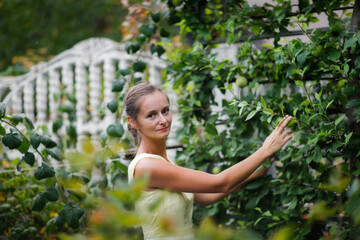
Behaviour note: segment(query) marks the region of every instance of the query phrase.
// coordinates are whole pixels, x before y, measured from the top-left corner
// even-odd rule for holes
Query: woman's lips
[[[165,131],[169,128],[167,127],[163,128],[158,130],[159,131]]]

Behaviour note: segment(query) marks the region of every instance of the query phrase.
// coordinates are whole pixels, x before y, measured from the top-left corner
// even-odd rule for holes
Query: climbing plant
[[[246,158],[257,149],[282,117],[289,115],[294,116],[289,126],[293,131],[293,140],[275,155],[274,170],[272,174],[250,183],[242,189],[221,201],[208,207],[195,207],[194,222],[200,226],[198,232],[199,239],[219,238],[232,239],[242,239],[233,231],[214,230],[214,224],[219,227],[226,225],[239,229],[253,229],[265,238],[282,239],[356,239],[360,232],[360,166],[359,137],[360,106],[359,93],[360,47],[359,20],[360,4],[358,0],[300,1],[294,5],[293,1],[275,0],[262,6],[251,5],[249,1],[212,1],[198,0],[192,1],[170,0],[151,3],[141,8],[142,17],[138,29],[126,43],[126,52],[138,55],[148,50],[154,55],[162,58],[169,63],[162,80],[178,94],[177,107],[183,126],[177,133],[182,149],[177,152],[177,164],[217,174],[220,171]],[[32,227],[44,226],[44,221],[48,224],[46,228],[49,232],[78,232],[88,235],[111,237],[114,232],[120,235],[138,237],[140,232],[126,228],[138,224],[140,220],[133,216],[129,206],[136,198],[144,183],[127,188],[122,184],[119,191],[112,192],[104,191],[107,182],[105,178],[93,183],[86,180],[90,170],[80,175],[79,169],[55,171],[48,162],[48,158],[65,158],[55,150],[59,145],[47,136],[46,131],[40,134],[35,133],[26,117],[5,116],[5,107],[1,104],[0,113],[1,126],[8,124],[13,130],[1,127],[2,143],[10,149],[19,149],[23,155],[17,165],[34,163],[33,155],[40,156],[41,163],[30,180],[25,176],[14,178],[9,175],[9,182],[43,181],[41,187],[30,188],[27,206],[11,209],[12,203],[2,203],[2,217],[27,211],[31,217],[25,221],[14,221],[18,237],[22,234],[36,234]],[[122,88],[125,79],[130,86],[140,80],[136,73],[147,71],[147,65],[138,58],[128,69],[119,69],[119,77],[113,84],[114,89]],[[89,144],[85,153],[73,153],[69,159],[89,159],[101,168],[108,152],[99,155],[94,152],[93,145]],[[103,146],[109,146],[113,137],[118,139],[125,134],[120,123],[113,123],[102,136]],[[235,59],[220,58],[215,51],[219,44],[236,44],[238,48]],[[313,24],[319,20],[319,14],[325,14],[329,23],[326,29],[312,29]],[[113,112],[119,111],[121,96],[106,106]],[[114,175],[125,175],[126,169],[120,163],[112,168]],[[48,207],[51,212],[41,215],[41,221],[32,213]],[[2,184],[2,196],[12,191],[11,184]],[[258,235],[246,231],[242,236],[252,235],[248,239],[262,239]],[[112,228],[110,222],[115,219],[122,228]],[[211,216],[215,223],[208,221],[200,223],[207,216]],[[19,130],[17,124],[23,124],[27,130]],[[105,215],[115,209],[119,210],[114,215]],[[93,226],[92,230],[87,232],[85,226]],[[272,39],[263,44],[260,39]],[[3,225],[2,232],[11,226]],[[292,36],[301,33],[303,38]]]
[[[177,162],[187,167],[216,173],[244,159],[257,149],[280,119],[286,115],[294,116],[289,126],[293,131],[293,141],[276,155],[274,174],[253,182],[224,200],[206,208],[196,208],[194,215],[198,221],[206,215],[212,215],[218,224],[229,224],[235,227],[253,228],[265,236],[270,236],[278,227],[291,226],[294,239],[318,239],[322,237],[353,238],[359,234],[359,195],[360,153],[358,149],[359,141],[359,73],[360,66],[359,1],[300,1],[294,6],[291,1],[278,0],[261,6],[251,5],[246,1],[166,1],[169,13],[153,20],[156,12],[149,12],[149,20],[140,29],[152,36],[150,49],[155,49],[154,44],[167,47],[168,65],[165,78],[179,94],[178,105],[183,125],[177,134],[185,150],[178,152]],[[173,24],[185,43],[181,48],[172,48],[167,36],[162,35],[157,28],[165,29]],[[215,49],[221,43],[239,45],[235,60],[218,58]],[[319,14],[325,14],[329,23],[326,29],[312,29],[312,24],[319,21]],[[272,38],[258,48],[259,39]],[[303,37],[291,37],[300,33]]]

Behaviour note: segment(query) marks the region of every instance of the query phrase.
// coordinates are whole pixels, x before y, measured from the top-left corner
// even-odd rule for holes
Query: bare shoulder
[[[171,164],[161,159],[151,157],[147,157],[142,159],[139,161],[135,168],[134,176],[135,178],[139,177],[143,174],[146,173],[151,175],[157,172],[157,171],[161,171],[163,169],[168,167],[173,164]]]

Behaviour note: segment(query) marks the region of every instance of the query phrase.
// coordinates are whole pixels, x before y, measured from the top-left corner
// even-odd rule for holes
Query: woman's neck
[[[137,154],[144,153],[154,154],[167,158],[166,149],[166,142],[164,138],[164,140],[156,141],[147,141],[142,139],[140,145],[138,149]]]

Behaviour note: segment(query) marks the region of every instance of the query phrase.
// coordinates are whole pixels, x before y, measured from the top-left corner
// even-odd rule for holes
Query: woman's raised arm
[[[268,158],[280,149],[285,143],[292,138],[289,134],[292,130],[285,130],[286,126],[291,119],[291,117],[285,117],[278,125],[275,129],[267,138],[261,148],[244,160],[238,163],[216,175],[211,174],[200,171],[193,170],[181,167],[159,159],[151,158],[144,158],[138,163],[135,170],[134,177],[136,178],[145,173],[149,174],[148,188],[153,189],[159,188],[162,189],[167,189],[180,192],[205,193],[228,193],[231,191],[244,181]]]

